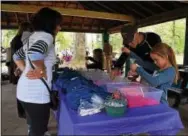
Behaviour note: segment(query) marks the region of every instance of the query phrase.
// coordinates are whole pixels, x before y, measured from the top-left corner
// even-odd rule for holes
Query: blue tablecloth
[[[122,117],[114,118],[106,115],[105,111],[94,115],[82,117],[78,115],[76,111],[71,110],[67,105],[66,100],[63,94],[60,93],[60,100],[61,100],[59,109],[56,114],[58,123],[58,135],[112,135],[127,134],[131,134],[148,133],[154,135],[175,135],[179,130],[184,128],[181,121],[179,114],[177,111],[163,104],[155,106],[149,106],[145,107],[128,109],[127,113]]]

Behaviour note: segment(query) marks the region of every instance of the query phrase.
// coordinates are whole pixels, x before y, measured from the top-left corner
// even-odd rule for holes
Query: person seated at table
[[[102,71],[103,67],[103,53],[102,49],[98,48],[96,49],[94,49],[93,52],[93,57],[86,57],[86,60],[89,60],[93,62],[90,64],[86,64],[86,68],[89,69],[101,69]]]
[[[159,68],[159,70],[154,72],[153,75],[145,71],[143,67],[142,67],[137,64],[131,64],[131,67],[130,67],[133,72],[137,72],[143,79],[149,83],[149,85],[153,86],[164,91],[163,92],[161,99],[161,103],[168,103],[167,100],[167,92],[173,82],[177,83],[178,77],[179,77],[178,68],[176,62],[175,55],[173,49],[168,45],[164,43],[160,43],[155,45],[150,53],[151,58],[152,58],[155,63]]]

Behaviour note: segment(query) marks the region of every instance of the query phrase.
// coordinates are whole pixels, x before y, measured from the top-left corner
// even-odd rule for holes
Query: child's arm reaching
[[[155,87],[159,86],[160,85],[168,82],[170,81],[174,82],[173,81],[175,77],[175,69],[172,67],[171,67],[167,69],[162,72],[158,73],[158,75],[154,75],[154,76],[148,73],[141,67],[137,67],[136,70],[137,73],[151,85]]]
[[[145,68],[152,71],[157,70],[157,66],[153,63],[148,61],[143,61],[143,59],[142,59],[137,55],[133,52],[130,52],[130,57],[131,57],[136,59],[136,63],[137,63],[144,68]]]

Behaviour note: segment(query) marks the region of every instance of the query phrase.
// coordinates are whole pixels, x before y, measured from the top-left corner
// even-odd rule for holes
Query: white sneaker
[[[44,136],[50,136],[52,135],[48,132],[50,131],[46,131],[44,134]]]
[[[28,134],[29,136],[30,129],[30,125],[28,125]]]

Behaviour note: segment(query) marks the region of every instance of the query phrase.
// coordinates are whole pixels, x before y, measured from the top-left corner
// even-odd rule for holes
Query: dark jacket
[[[156,44],[161,42],[161,40],[160,36],[156,34],[151,32],[146,32],[148,33],[143,33],[144,35],[144,39],[141,44],[137,45],[137,47],[135,48],[130,48],[131,51],[130,56],[130,57],[134,57],[135,58],[137,64],[137,61],[143,60],[141,61],[144,62],[138,65],[141,65],[147,72],[152,73],[153,73],[154,69],[155,71],[157,67],[155,66],[153,61],[150,56],[150,52],[152,47]],[[115,67],[120,68],[123,66],[125,62],[129,55],[125,54],[127,53],[122,53],[118,60],[117,61],[115,65]],[[152,67],[149,65],[144,65],[145,62],[145,64],[149,64],[153,65]],[[141,58],[139,59],[137,59],[137,58]],[[135,57],[136,56],[137,56],[136,58]]]
[[[16,35],[12,40],[10,44],[11,44],[11,53],[13,54],[19,49],[23,46],[23,44],[21,40],[22,35]]]
[[[10,44],[11,45],[10,49],[11,47],[11,55],[10,70],[10,83],[17,84],[18,80],[19,77],[17,77],[14,75],[14,71],[15,71],[17,67],[13,60],[13,54],[19,49],[23,46],[23,44],[21,40],[22,35],[16,35],[12,40]]]
[[[86,65],[87,69],[101,69],[102,71],[103,67],[103,63],[102,60],[99,62],[94,59],[95,58],[89,57],[88,56],[88,60],[92,61],[93,63],[92,64],[88,64]]]

